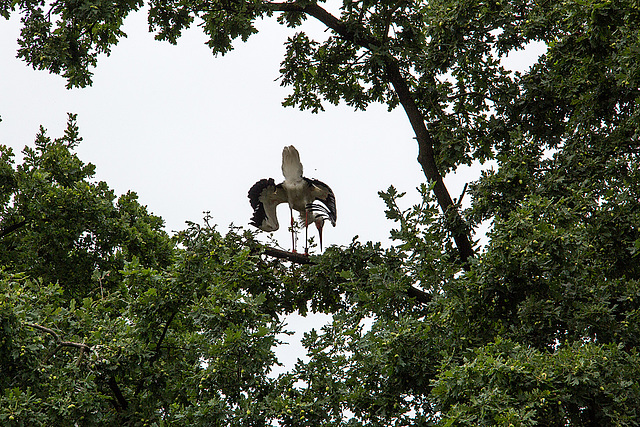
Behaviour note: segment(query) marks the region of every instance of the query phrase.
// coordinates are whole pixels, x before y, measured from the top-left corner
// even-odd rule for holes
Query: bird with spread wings
[[[299,211],[305,230],[305,255],[308,251],[306,230],[309,224],[314,223],[318,229],[319,235],[320,250],[322,250],[322,231],[324,223],[327,219],[334,227],[337,219],[337,213],[334,193],[329,186],[318,180],[303,177],[303,169],[298,152],[294,146],[288,146],[283,149],[282,160],[282,170],[285,180],[279,184],[275,184],[274,178],[261,179],[252,186],[248,194],[251,205],[254,211],[250,223],[264,231],[276,231],[279,227],[276,211],[278,204],[287,202],[290,208],[291,216],[293,250],[295,253],[295,243],[293,210]]]

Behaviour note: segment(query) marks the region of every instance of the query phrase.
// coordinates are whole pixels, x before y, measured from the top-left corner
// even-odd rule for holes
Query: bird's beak
[[[322,246],[323,248],[322,241],[322,231],[324,223],[324,221],[323,219],[319,219],[315,221],[315,224],[318,230],[319,234],[319,239],[320,249],[322,253]]]

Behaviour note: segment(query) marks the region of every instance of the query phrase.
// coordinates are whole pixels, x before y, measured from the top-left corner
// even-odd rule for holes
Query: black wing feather
[[[321,181],[314,179],[304,178],[308,183],[316,187],[323,192],[327,192],[325,197],[317,197],[316,200],[321,201],[323,205],[316,203],[311,203],[307,205],[307,208],[316,215],[324,217],[330,221],[334,227],[338,216],[337,215],[336,203],[334,194],[330,187]]]
[[[260,201],[260,197],[265,189],[271,186],[275,187],[275,182],[273,178],[262,179],[255,183],[250,189],[248,193],[248,197],[250,201],[251,206],[254,210],[253,215],[250,221],[250,224],[260,228],[264,221],[267,217],[263,203]]]

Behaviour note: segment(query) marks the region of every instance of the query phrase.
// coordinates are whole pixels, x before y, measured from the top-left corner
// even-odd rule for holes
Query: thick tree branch
[[[13,224],[5,228],[0,230],[0,238],[1,238],[17,230],[27,224],[27,220],[23,220],[21,221]]]
[[[263,248],[263,253],[276,258],[285,259],[297,264],[315,264],[315,262],[307,255],[295,252],[290,252],[274,248],[268,247]]]
[[[114,376],[110,375],[108,381],[108,385],[116,399],[114,406],[118,412],[128,409],[128,401],[127,401],[118,385]]]
[[[343,37],[348,34],[347,26],[340,20],[316,4],[301,5],[297,3],[265,2],[264,5],[270,10],[274,12],[293,12],[304,13],[314,17],[339,34]]]
[[[431,302],[432,298],[433,297],[429,294],[425,292],[414,287],[411,286],[407,288],[407,293],[410,298],[414,298],[417,301],[424,304]]]
[[[464,223],[457,208],[454,203],[438,169],[435,157],[433,139],[425,124],[424,119],[416,103],[413,95],[397,63],[390,53],[384,59],[387,77],[393,88],[409,120],[416,137],[419,148],[418,160],[428,181],[435,183],[434,192],[438,203],[445,215],[453,217],[452,223],[459,225]],[[291,11],[304,13],[319,20],[345,40],[367,49],[375,48],[379,50],[382,46],[381,42],[370,35],[366,29],[357,24],[348,26],[343,22],[316,4],[311,4],[302,6],[296,3],[266,3],[271,10],[284,12]],[[454,226],[451,231],[463,265],[465,269],[469,268],[468,259],[474,255],[469,233],[467,229]]]
[[[398,67],[390,57],[385,62],[389,79],[410,122],[416,136],[419,148],[418,161],[422,167],[426,177],[430,182],[434,182],[434,192],[438,203],[445,215],[454,215],[454,224],[464,224],[459,212],[453,201],[440,173],[436,163],[432,137],[425,125],[422,115],[417,106],[409,88]],[[469,268],[468,259],[474,255],[468,230],[461,231],[455,228],[452,233],[455,242],[463,265],[465,269]]]

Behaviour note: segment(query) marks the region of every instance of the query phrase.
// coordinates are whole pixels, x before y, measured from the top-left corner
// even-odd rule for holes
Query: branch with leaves
[[[57,345],[53,352],[46,357],[45,362],[55,355],[58,351],[64,347],[70,347],[75,348],[80,350],[80,354],[76,362],[78,366],[82,360],[85,353],[88,354],[95,351],[92,347],[83,343],[79,343],[70,341],[63,341],[60,337],[56,332],[49,328],[36,324],[26,323],[25,326],[45,332],[53,337]]]
[[[275,258],[284,259],[296,264],[303,264],[312,265],[317,264],[315,260],[307,255],[291,252],[269,247],[264,247],[262,251],[264,254]],[[413,298],[418,302],[425,304],[431,302],[432,296],[425,292],[412,286],[408,286],[407,293],[408,297]]]
[[[27,224],[27,220],[23,220],[18,222],[5,227],[5,228],[0,229],[0,238],[2,238],[16,231],[22,227]]]

